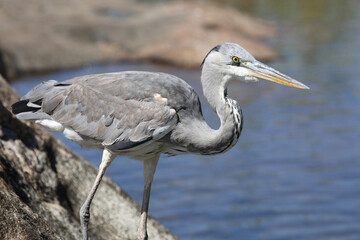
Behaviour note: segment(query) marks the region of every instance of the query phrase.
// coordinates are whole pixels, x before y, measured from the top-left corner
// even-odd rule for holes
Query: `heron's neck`
[[[210,105],[219,116],[221,124],[219,129],[213,129],[207,124],[203,118],[199,119],[191,119],[193,118],[186,119],[181,123],[183,126],[178,128],[178,135],[188,150],[202,154],[215,154],[225,152],[235,145],[240,135],[242,128],[242,116],[240,107],[236,101],[226,97],[226,83],[224,86],[212,85],[222,81],[219,79],[214,79],[222,77],[221,75],[212,74],[211,76],[203,75],[202,76],[202,82],[204,94]],[[205,82],[203,78],[207,78]],[[213,79],[215,80],[214,82],[210,81]]]
[[[239,138],[242,128],[243,121],[241,109],[238,103],[234,100],[227,97],[227,86],[229,82],[229,79],[225,79],[228,77],[220,73],[215,71],[203,71],[202,74],[201,79],[203,87],[203,92],[205,97],[220,119],[221,124],[219,129],[215,130],[211,129],[208,133],[209,145],[213,145],[212,146],[214,150],[213,154],[224,152],[228,150],[234,146]],[[220,82],[224,85],[219,85]]]
[[[225,152],[231,149],[235,145],[239,138],[242,130],[243,120],[241,109],[238,103],[234,100],[226,97],[225,91],[224,89],[221,105],[218,101],[216,108],[213,107],[220,119],[221,124],[219,129],[215,130],[210,128],[203,136],[208,140],[208,146],[211,146],[206,154],[215,154]]]

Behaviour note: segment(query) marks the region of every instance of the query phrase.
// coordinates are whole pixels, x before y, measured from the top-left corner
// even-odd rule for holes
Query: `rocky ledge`
[[[81,239],[79,220],[79,210],[96,176],[97,170],[86,161],[73,153],[58,140],[36,124],[19,121],[10,113],[9,108],[19,97],[0,75],[0,239],[15,240],[30,239]],[[133,199],[109,178],[105,176],[95,197],[91,207],[90,235],[91,239],[136,239],[136,234],[140,213],[140,207]],[[168,240],[179,239],[151,217],[148,222],[149,239]]]
[[[0,0],[0,74],[9,79],[16,78],[20,76],[85,65],[97,62],[128,60],[137,60],[158,62],[186,67],[199,67],[203,57],[213,46],[225,42],[237,42],[247,49],[259,60],[272,60],[278,55],[262,42],[263,38],[275,36],[275,26],[240,12],[229,7],[221,7],[204,3],[182,2],[163,4],[148,4],[130,0],[89,0],[85,1],[71,0],[55,0],[50,2],[42,0],[24,1]]]

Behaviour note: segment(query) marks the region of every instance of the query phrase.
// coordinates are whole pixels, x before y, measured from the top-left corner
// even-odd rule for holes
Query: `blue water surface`
[[[360,1],[322,1],[246,1],[250,5],[239,5],[250,13],[273,21],[280,26],[277,39],[268,41],[283,57],[270,65],[311,87],[308,91],[294,89],[263,81],[251,84],[232,82],[228,94],[242,105],[245,123],[242,135],[237,145],[227,153],[215,156],[186,155],[169,158],[164,157],[160,160],[153,185],[149,211],[164,225],[183,239],[239,239],[270,240],[307,239],[328,240],[333,239],[360,240],[360,66]],[[200,95],[206,120],[215,128],[219,126],[219,120],[202,96],[199,69],[191,70],[135,62],[88,66],[82,68],[54,73],[39,77],[24,78],[11,84],[22,96],[39,82],[50,79],[61,81],[76,76],[94,73],[128,70],[143,70],[168,72],[187,80]],[[142,163],[119,156],[106,173],[140,203],[142,198]],[[96,166],[100,163],[101,152],[85,149],[58,135],[72,149]],[[227,1],[235,6],[236,1]]]

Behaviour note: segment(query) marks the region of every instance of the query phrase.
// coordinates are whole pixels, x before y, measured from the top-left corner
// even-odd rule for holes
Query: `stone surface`
[[[9,85],[0,76],[0,85],[1,89],[0,96],[0,239],[64,239],[68,240],[81,238],[79,220],[79,209],[86,197],[96,176],[97,170],[85,160],[75,155],[58,140],[36,124],[19,121],[10,113],[8,108],[14,99],[18,99]],[[140,213],[138,204],[133,200],[118,186],[112,180],[105,176],[95,197],[92,205],[89,230],[91,239],[136,239],[136,234]],[[179,239],[151,217],[148,223],[149,239]],[[5,92],[12,96],[3,97]]]
[[[274,26],[230,8],[200,3],[185,2],[148,5],[137,1],[125,0],[120,1],[116,0],[54,0],[50,2],[45,0],[20,1],[16,0],[0,0],[0,73],[7,78],[15,78],[20,76],[85,65],[98,62],[125,60],[139,60],[152,61],[188,67],[199,67],[203,57],[213,46],[225,42],[237,42],[246,48],[260,60],[271,60],[277,56],[275,52],[260,41],[266,37],[273,37],[275,33]]]

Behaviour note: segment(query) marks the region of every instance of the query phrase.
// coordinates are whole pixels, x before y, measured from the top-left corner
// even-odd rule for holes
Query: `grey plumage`
[[[103,157],[95,183],[86,201],[80,211],[83,235],[87,240],[87,228],[90,204],[106,168],[117,155],[125,155],[144,161],[144,196],[142,208],[141,222],[138,235],[139,239],[147,239],[146,223],[151,184],[158,160],[161,153],[173,155],[186,153],[209,154],[215,154],[225,152],[235,145],[241,133],[243,121],[240,106],[226,95],[227,86],[231,80],[253,81],[259,78],[303,89],[308,88],[299,82],[255,60],[253,56],[237,44],[226,43],[215,47],[206,55],[202,64],[202,73],[201,78],[204,94],[210,105],[219,116],[221,123],[219,130],[210,128],[203,118],[199,97],[191,87],[183,80],[171,75],[163,73],[139,72],[134,71],[91,75],[74,78],[61,83],[51,80],[43,83],[35,87],[18,102],[13,105],[13,112],[21,119],[34,120],[52,131],[62,132],[70,139],[84,146],[103,150]]]

